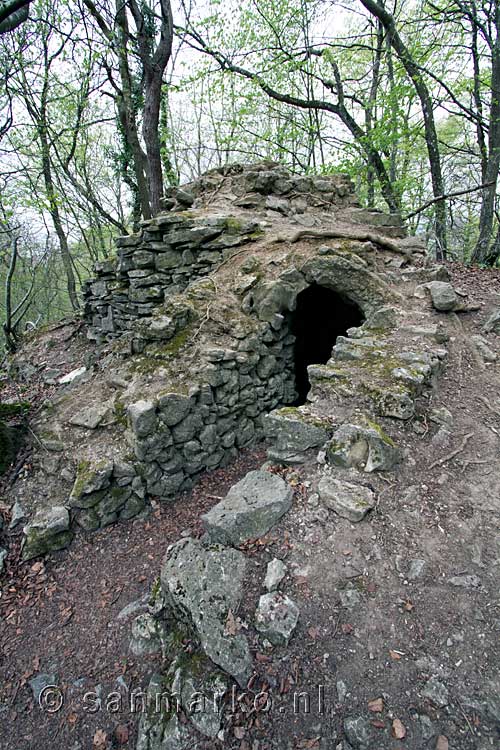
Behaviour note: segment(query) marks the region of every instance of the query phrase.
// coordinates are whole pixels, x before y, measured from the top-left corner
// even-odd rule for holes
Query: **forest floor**
[[[430,408],[448,408],[453,420],[448,430],[417,416],[408,427],[407,460],[379,494],[376,509],[358,525],[320,509],[314,501],[316,464],[282,471],[296,488],[293,509],[268,536],[245,550],[262,572],[273,556],[285,560],[289,569],[282,588],[300,608],[299,624],[288,648],[263,653],[249,630],[256,671],[249,688],[228,714],[223,741],[201,742],[199,747],[244,750],[346,750],[346,719],[351,727],[351,746],[356,747],[356,732],[368,732],[368,750],[485,750],[500,747],[500,470],[500,363],[483,364],[474,352],[470,336],[480,333],[487,314],[500,304],[500,272],[450,266],[453,283],[482,305],[479,312],[447,317],[435,313],[450,329],[449,364],[431,397]],[[183,533],[201,534],[200,515],[219,500],[236,481],[265,460],[263,449],[244,452],[230,467],[207,474],[194,489],[169,506],[155,506],[149,516],[89,534],[79,533],[70,548],[41,561],[19,562],[20,529],[3,534],[9,547],[0,601],[0,750],[103,750],[114,747],[135,748],[138,717],[127,700],[132,688],[146,688],[149,676],[161,668],[159,657],[134,657],[129,649],[131,623],[159,572],[165,549]],[[59,710],[51,712],[35,703],[29,681],[41,673],[52,675],[65,700]],[[260,577],[249,586],[240,618],[251,623],[260,590]],[[38,384],[24,390],[23,398],[37,402],[52,387]],[[29,450],[24,450],[13,472],[29,471]],[[8,523],[8,476],[4,482],[3,515]],[[61,347],[53,359],[63,358],[65,328],[61,328]],[[262,690],[271,698],[265,705],[254,698]],[[101,698],[101,705],[83,698],[88,693]],[[490,345],[499,352],[499,338],[489,337]]]

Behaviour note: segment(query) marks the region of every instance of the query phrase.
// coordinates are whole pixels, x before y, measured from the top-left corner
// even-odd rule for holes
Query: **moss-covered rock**
[[[104,459],[94,463],[84,460],[79,463],[77,469],[77,475],[69,499],[70,507],[87,508],[97,504],[102,497],[96,494],[110,485],[110,480],[113,470],[113,462]]]
[[[24,529],[25,535],[22,551],[22,559],[26,561],[38,556],[67,547],[73,539],[73,533],[70,529],[70,518],[68,510],[62,506],[54,506],[54,507],[38,511],[33,519]]]

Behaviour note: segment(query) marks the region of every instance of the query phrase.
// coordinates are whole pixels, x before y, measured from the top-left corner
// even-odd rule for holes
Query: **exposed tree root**
[[[410,250],[403,248],[395,241],[376,233],[367,231],[356,231],[337,228],[319,229],[307,228],[297,230],[297,231],[289,235],[279,235],[271,241],[276,242],[282,242],[295,243],[304,238],[323,239],[343,239],[364,242],[371,242],[379,246],[392,252],[404,255],[408,257],[412,254]]]
[[[429,469],[431,469],[444,464],[452,459],[462,451],[463,451],[469,441],[474,435],[476,433],[467,433],[464,437],[461,443],[458,448],[453,451],[445,456],[437,460],[430,464]]]

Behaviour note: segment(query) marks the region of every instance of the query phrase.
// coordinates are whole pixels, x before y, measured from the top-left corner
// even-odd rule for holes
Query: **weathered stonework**
[[[45,456],[31,478],[33,496],[45,494],[46,476],[57,477],[60,467],[60,487],[40,504],[49,507],[53,497],[70,511],[70,529],[77,523],[87,532],[136,515],[147,507],[150,496],[166,500],[191,487],[202,472],[223,466],[245,448],[265,436],[270,442],[269,457],[277,463],[299,463],[322,448],[343,423],[357,425],[361,414],[391,434],[387,420],[411,418],[421,392],[432,384],[446,357],[441,338],[426,329],[414,351],[401,344],[401,330],[415,323],[407,290],[444,276],[439,270],[422,268],[422,242],[406,236],[399,218],[359,207],[349,180],[343,176],[298,177],[275,165],[263,164],[248,168],[236,166],[213,171],[179,193],[174,191],[165,204],[172,210],[143,223],[140,233],[117,239],[117,258],[99,263],[84,291],[90,364],[81,377],[61,381],[59,393],[33,426],[38,438],[49,451],[58,451],[51,462]],[[338,335],[329,360],[307,367],[311,389],[303,406],[297,406],[296,356],[296,319],[299,295],[315,286],[358,309],[361,323]]]

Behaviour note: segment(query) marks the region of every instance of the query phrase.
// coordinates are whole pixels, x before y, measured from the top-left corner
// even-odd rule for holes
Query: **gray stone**
[[[453,426],[453,416],[451,412],[445,407],[433,408],[429,414],[429,419],[433,422],[442,425]]]
[[[215,545],[207,549],[197,540],[187,538],[179,541],[168,550],[161,567],[161,584],[166,603],[173,615],[193,628],[206,655],[216,664],[235,678],[244,687],[252,672],[252,660],[246,638],[242,634],[226,635],[225,626],[229,612],[233,614],[237,611],[243,594],[243,585],[246,568],[246,558],[241,552]]]
[[[137,616],[132,625],[132,636],[129,647],[132,653],[137,657],[154,654],[161,654],[166,640],[166,629],[164,623],[159,620],[148,613],[144,613]]]
[[[353,522],[360,522],[365,516],[375,505],[375,494],[367,487],[353,484],[336,479],[328,475],[324,475],[320,481],[318,486],[318,490],[321,500],[326,507],[334,511],[340,516],[348,519]]]
[[[9,552],[5,549],[0,547],[0,573],[1,575],[4,571],[5,565],[5,560]]]
[[[81,381],[87,372],[86,367],[80,367],[63,376],[59,378],[58,383],[61,385],[74,384]]]
[[[238,546],[249,540],[263,536],[291,507],[293,491],[280,476],[265,471],[252,471],[229,490],[226,498],[201,517],[204,527],[211,541]]]
[[[478,335],[473,335],[471,339],[479,354],[485,362],[490,363],[497,362],[498,356],[491,348],[486,340],[482,337]]]
[[[73,537],[73,533],[69,531],[70,519],[68,510],[63,506],[54,506],[50,508],[39,510],[29,524],[24,528],[25,538],[22,550],[22,560],[26,561],[45,553],[61,549],[69,545]]]
[[[181,422],[190,410],[192,402],[189,397],[176,393],[163,393],[158,396],[157,400],[161,421],[169,427],[174,426]]]
[[[488,318],[484,325],[484,331],[488,333],[491,332],[498,334],[500,334],[500,308],[492,313]]]
[[[189,191],[178,187],[175,188],[174,196],[177,201],[183,205],[189,207],[193,205],[195,199],[193,194]]]
[[[119,478],[132,478],[136,476],[136,471],[133,464],[123,461],[115,461],[113,473],[114,477]]]
[[[57,679],[56,675],[48,673],[41,673],[29,680],[29,684],[32,691],[35,702],[38,704],[42,696],[43,700],[43,691],[50,686],[54,686],[57,687]]]
[[[379,425],[368,420],[364,420],[357,424],[344,424],[334,433],[331,440],[326,447],[328,463],[346,468],[354,467],[361,468],[366,472],[391,470],[401,459],[401,453],[390,437],[383,432]]]
[[[198,744],[193,737],[188,724],[181,723],[179,719],[177,700],[175,696],[171,696],[163,676],[156,673],[151,679],[146,696],[146,705],[150,709],[141,713],[137,737],[136,750],[196,750]]]
[[[287,571],[287,567],[283,561],[275,558],[270,562],[268,564],[266,574],[264,581],[264,586],[268,592],[276,590],[285,576]]]
[[[488,713],[493,721],[500,725],[500,678],[497,676],[487,682],[485,686],[486,693],[485,694],[485,705]]]
[[[218,670],[214,669],[210,662],[197,654],[192,663],[181,656],[179,660],[180,666],[174,663],[174,675],[172,683],[172,692],[179,696],[181,706],[195,728],[204,735],[212,739],[216,738],[221,728],[223,703],[222,699],[228,687],[228,679]]]
[[[299,616],[299,610],[296,604],[288,597],[280,592],[275,591],[270,593],[265,594],[260,597],[255,620],[256,629],[273,644],[277,646],[286,646],[291,636],[297,625]]]
[[[76,520],[79,526],[85,530],[90,532],[95,531],[100,527],[101,523],[99,516],[95,510],[91,508],[83,510],[77,515]]]
[[[144,499],[136,494],[134,494],[127,499],[120,513],[120,519],[124,520],[128,520],[136,516],[146,507],[146,503]]]
[[[175,335],[176,329],[175,321],[171,317],[164,315],[158,316],[152,319],[147,328],[146,334],[148,338],[155,340],[169,340]]]
[[[157,421],[155,405],[150,401],[142,400],[128,405],[128,414],[132,431],[139,437],[145,437],[153,433],[156,427]]]
[[[421,726],[422,738],[426,741],[430,740],[434,735],[435,737],[436,732],[432,723],[429,717],[424,714],[420,714],[418,718]]]
[[[441,708],[448,705],[449,699],[448,688],[433,675],[426,683],[422,691],[423,696],[431,701],[436,706]]]
[[[127,619],[141,610],[147,608],[150,595],[147,593],[140,598],[132,602],[127,605],[119,612],[117,616],[117,620],[121,621]]]
[[[460,307],[460,301],[452,285],[447,282],[437,281],[433,281],[426,284],[430,292],[432,304],[435,309],[439,311],[452,311]]]
[[[346,738],[352,747],[361,749],[366,748],[371,744],[373,732],[369,721],[363,717],[357,717],[349,716],[344,719],[343,727]]]
[[[70,507],[88,508],[94,506],[99,501],[100,497],[94,494],[110,486],[110,480],[114,466],[112,461],[105,459],[96,463],[92,463],[88,461],[81,461],[78,466],[76,479],[69,497],[69,503]],[[87,498],[84,496],[92,496]]]
[[[165,247],[164,251],[158,254],[156,258],[156,266],[157,270],[161,271],[173,269],[178,268],[181,264],[181,259],[182,257],[180,252],[176,250],[169,249]]]
[[[16,501],[11,509],[11,520],[9,524],[9,530],[16,528],[26,517],[26,512],[25,510],[19,501]]]
[[[272,442],[272,446],[268,451],[269,460],[276,460],[281,463],[290,464],[299,463],[305,460],[305,455],[308,450],[319,447],[327,441],[330,434],[328,422],[321,424],[320,420],[315,419],[299,408],[287,408],[274,411],[264,417],[264,429],[266,437]]]
[[[386,306],[377,310],[368,318],[363,327],[370,329],[384,329],[389,330],[395,328],[398,322],[398,312],[396,308],[390,306]]]
[[[101,517],[107,516],[120,510],[125,504],[132,494],[132,489],[129,487],[125,487],[113,486],[106,492],[95,507],[96,510]]]
[[[339,704],[344,704],[346,696],[348,691],[346,683],[342,680],[337,680],[336,685],[337,695]]]
[[[135,302],[141,304],[151,302],[157,303],[163,300],[164,296],[164,290],[158,286],[151,286],[149,287],[144,287],[138,288],[134,287],[130,287],[129,292],[129,298],[131,302]]]
[[[411,559],[409,570],[407,576],[409,580],[413,581],[418,579],[422,577],[426,565],[426,561],[422,559]]]
[[[180,422],[172,428],[172,436],[175,443],[186,443],[196,436],[200,432],[204,425],[200,413],[193,412],[187,414],[187,416]]]
[[[265,203],[265,207],[271,210],[276,211],[286,216],[289,212],[290,206],[289,201],[283,198],[280,198],[274,195],[269,195],[266,199]]]
[[[361,597],[359,593],[356,589],[351,588],[347,588],[340,591],[340,597],[341,605],[347,609],[353,609],[361,603]]]
[[[96,429],[99,425],[110,412],[110,407],[109,403],[105,402],[101,404],[93,404],[82,409],[74,415],[68,420],[70,424],[88,429]]]
[[[481,579],[476,575],[470,574],[472,575],[461,575],[452,577],[448,579],[448,583],[454,586],[468,589],[479,588],[481,585]]]

